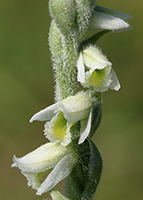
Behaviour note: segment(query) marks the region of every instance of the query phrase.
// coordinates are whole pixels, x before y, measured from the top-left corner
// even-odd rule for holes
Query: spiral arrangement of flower
[[[102,168],[102,158],[96,146],[92,141],[91,138],[100,124],[102,111],[101,106],[101,93],[110,89],[118,91],[120,88],[120,84],[111,64],[96,44],[98,39],[102,36],[107,33],[127,30],[131,28],[129,24],[125,21],[132,16],[123,13],[97,6],[95,0],[49,0],[49,8],[52,19],[49,34],[49,41],[52,58],[55,81],[55,103],[36,113],[30,120],[31,123],[36,120],[41,121],[45,121],[44,135],[50,141],[37,149],[21,158],[14,157],[12,167],[18,167],[23,175],[27,178],[28,185],[37,190],[37,195],[41,195],[46,192],[50,192],[51,196],[53,200],[91,200],[95,192],[101,176]],[[53,188],[63,179],[65,180],[65,196]],[[90,38],[82,39],[87,31],[95,32]],[[47,178],[43,179],[47,173]]]

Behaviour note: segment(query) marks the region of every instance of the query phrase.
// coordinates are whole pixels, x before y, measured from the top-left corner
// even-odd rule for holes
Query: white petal
[[[38,195],[42,195],[44,193],[49,191],[50,190],[59,182],[68,176],[71,172],[76,160],[74,157],[69,154],[67,155],[59,161],[59,162],[51,172],[45,180],[38,189],[36,194]]]
[[[61,106],[60,109],[63,113],[66,120],[70,122],[76,122],[82,119],[87,117],[89,113],[89,109],[91,106],[91,101],[86,93],[80,92],[76,95],[75,96],[71,96],[67,98],[64,100],[63,101],[60,106]]]
[[[118,79],[114,70],[113,71],[113,67],[111,70],[112,76],[112,81],[110,85],[110,89],[118,91],[120,88],[121,87]]]
[[[112,65],[108,60],[98,48],[94,46],[91,46],[87,48],[83,51],[83,60],[86,66],[90,68],[92,72],[93,71],[97,69],[101,70],[102,69],[106,67],[108,65],[112,66],[110,65]]]
[[[30,124],[31,123],[36,120],[39,121],[47,121],[51,119],[54,115],[56,111],[56,110],[59,106],[60,102],[58,102],[54,104],[50,106],[49,106],[35,114],[34,114],[30,120]]]
[[[78,72],[77,79],[78,82],[83,83],[85,82],[85,72],[83,60],[82,55],[82,53],[80,53],[77,63],[77,68]]]
[[[119,18],[114,17],[108,14],[103,13],[98,11],[95,11],[92,16],[89,28],[91,30],[99,29],[112,30],[117,30],[126,29],[130,27],[130,25],[123,20]]]
[[[108,14],[115,17],[125,20],[130,18],[133,16],[120,12],[116,11],[106,8],[99,6],[96,5],[95,10],[98,11],[102,12],[106,14]]]
[[[30,153],[29,153],[21,158],[17,158],[14,156],[12,167],[17,167],[21,170],[26,172],[30,172],[34,173],[38,172],[42,172],[52,168],[56,165],[63,156],[67,154],[68,150],[68,149],[62,146],[61,146],[59,142],[55,142],[53,143],[47,143],[38,148]]]
[[[64,113],[64,117],[68,120],[67,121],[75,123],[73,122],[77,122],[85,118],[89,115],[89,109],[90,108],[86,109],[82,111],[73,113],[69,113],[65,111]]]
[[[87,126],[86,127],[83,132],[80,133],[81,135],[79,139],[78,145],[79,144],[83,143],[88,136],[91,128],[92,115],[92,111],[91,109],[89,116],[87,124],[86,124],[82,124],[83,123],[85,123],[85,121],[82,122],[81,120],[81,124],[81,132],[83,129],[84,126],[85,128],[85,125]]]

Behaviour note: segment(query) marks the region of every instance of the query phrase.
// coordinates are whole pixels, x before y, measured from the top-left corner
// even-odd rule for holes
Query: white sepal
[[[83,83],[85,82],[85,71],[83,61],[82,52],[81,54],[80,52],[79,57],[77,61],[77,68],[78,72],[77,81]]]
[[[112,67],[111,71],[112,75],[112,83],[110,85],[110,89],[118,91],[120,88],[121,87],[119,81],[115,72]]]
[[[31,123],[34,121],[47,121],[51,119],[54,115],[56,110],[59,106],[59,103],[61,102],[58,102],[54,104],[50,106],[49,106],[35,114],[34,114],[30,120],[30,124]]]
[[[83,143],[88,136],[91,129],[92,114],[92,109],[91,109],[88,119],[85,119],[81,121],[81,128],[80,137],[78,143],[79,144]]]
[[[89,29],[91,30],[89,31],[97,29],[110,30],[114,30],[112,31],[118,30],[122,30],[123,28],[123,30],[128,28],[131,26],[128,23],[121,19],[110,15],[108,14],[102,13],[104,12],[95,11],[93,14],[92,18],[91,19]]]
[[[125,21],[124,20],[131,18],[131,16],[127,14],[116,11],[113,11],[113,10],[98,6],[96,6],[91,18],[89,26],[89,30],[92,31],[99,30],[97,29],[106,30],[119,31],[123,31],[127,30],[131,28],[131,26]]]
[[[67,155],[61,159],[55,167],[48,176],[38,189],[36,194],[38,195],[42,195],[44,193],[49,191],[53,188],[54,188],[55,185],[65,178],[70,174],[73,167],[76,161],[76,159],[74,159],[74,157],[68,154],[69,155]]]

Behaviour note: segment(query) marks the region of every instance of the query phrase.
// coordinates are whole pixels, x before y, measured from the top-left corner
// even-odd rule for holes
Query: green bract
[[[115,73],[113,69],[112,70],[112,65],[102,53],[96,46],[90,46],[86,48],[80,53],[77,63],[78,75],[77,79],[84,87],[88,87],[92,86],[93,87],[95,91],[102,92],[108,90],[110,87],[110,89],[119,90],[120,86],[119,82]]]
[[[47,138],[51,141],[61,140],[60,141],[63,146],[67,145],[71,142],[72,138],[72,134],[70,130],[72,126],[76,124],[78,122],[80,122],[80,128],[79,135],[73,137],[80,137],[79,142],[80,143],[81,143],[88,137],[90,130],[91,126],[92,106],[92,102],[91,100],[86,93],[82,92],[80,92],[74,96],[70,96],[65,99],[58,102],[42,110],[34,115],[30,120],[30,122],[32,122],[36,120],[41,121],[50,121],[45,124],[45,131],[44,131]]]

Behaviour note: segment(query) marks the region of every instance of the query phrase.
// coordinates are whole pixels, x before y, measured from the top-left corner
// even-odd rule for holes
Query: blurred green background
[[[1,0],[0,3],[0,199],[6,200],[10,199],[31,200],[49,199],[47,193],[41,197],[35,195],[35,191],[27,186],[27,182],[24,176],[22,176],[19,170],[15,168],[11,168],[13,153],[20,157],[33,150],[47,141],[44,137],[43,132],[43,123],[37,122],[30,124],[28,121],[33,114],[43,108],[53,103],[54,95],[54,87],[49,48],[47,39],[50,20],[47,7],[48,0],[13,0],[12,2],[7,0]],[[139,0],[122,0],[118,1],[108,0],[97,0],[99,5],[130,14],[134,17],[130,19],[130,23],[134,28],[128,32],[106,34],[100,41],[99,45],[112,63],[122,86],[119,92],[109,91],[103,94],[103,116],[101,124],[93,138],[102,156],[104,165],[102,177],[95,196],[96,200],[143,200],[143,115],[143,90],[142,92],[143,83],[142,79],[143,75],[143,69],[142,65],[143,61],[143,30],[142,21],[143,1]]]

